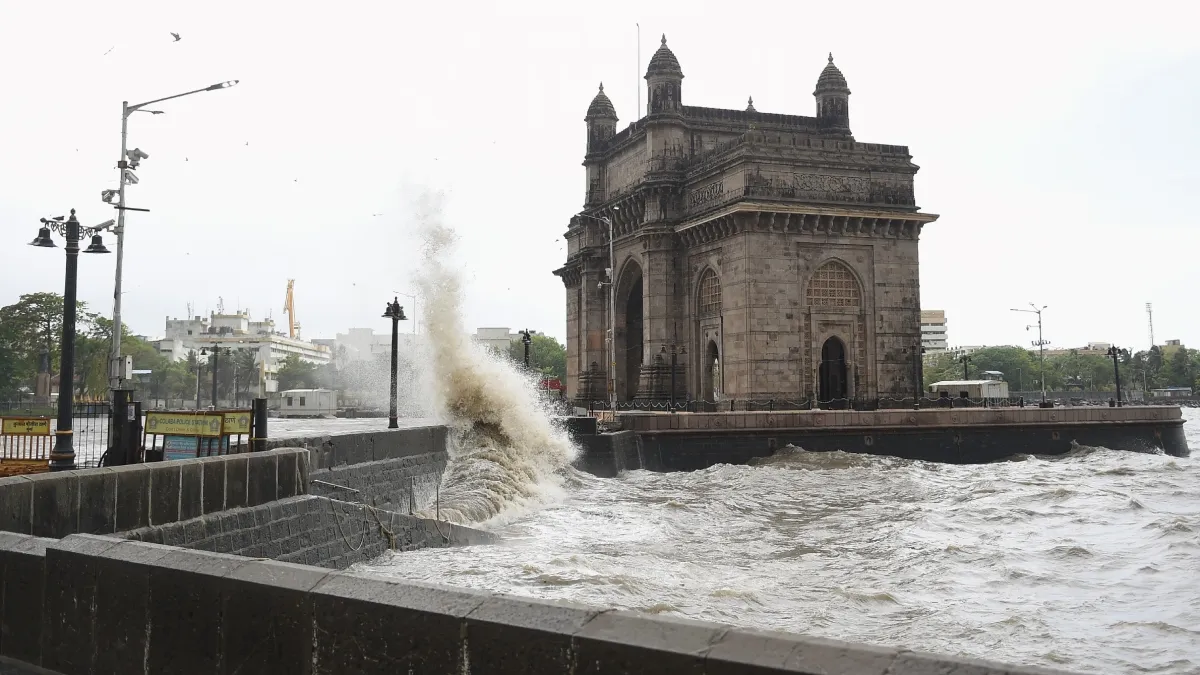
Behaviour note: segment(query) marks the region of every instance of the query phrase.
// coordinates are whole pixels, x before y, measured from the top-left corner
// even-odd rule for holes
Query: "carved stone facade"
[[[606,400],[611,385],[619,401],[669,398],[672,348],[677,351],[676,398],[809,401],[911,397],[914,391],[914,347],[920,347],[918,240],[922,226],[938,217],[918,211],[912,183],[917,169],[906,147],[857,142],[849,132],[849,88],[831,58],[817,80],[815,117],[720,109],[684,105],[682,93],[683,72],[664,40],[647,68],[647,114],[618,133],[615,109],[602,88],[588,109],[585,210],[569,221],[567,263],[555,272],[567,287],[567,395],[580,402]],[[614,264],[609,272],[609,231],[614,241]],[[610,325],[615,348],[615,369],[609,351]],[[615,294],[615,312],[609,312],[609,289]]]

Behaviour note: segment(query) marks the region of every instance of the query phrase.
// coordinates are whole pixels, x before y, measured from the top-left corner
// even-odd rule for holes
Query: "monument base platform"
[[[684,471],[702,469],[719,463],[744,464],[755,458],[769,456],[789,445],[812,451],[844,451],[950,463],[986,463],[1019,454],[1056,455],[1067,453],[1076,445],[1140,452],[1159,452],[1182,457],[1189,455],[1180,408],[1164,406],[1132,406],[1119,408],[974,408],[870,411],[809,411],[710,413],[625,413],[618,415],[622,431],[579,437],[584,449],[579,468],[608,477],[624,470]]]

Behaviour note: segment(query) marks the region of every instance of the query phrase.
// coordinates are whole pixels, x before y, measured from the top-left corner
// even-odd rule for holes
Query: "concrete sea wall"
[[[0,530],[56,538],[78,533],[107,534],[176,522],[230,509],[257,506],[308,492],[308,451],[301,449],[278,449],[265,452],[0,478]]]
[[[129,539],[214,552],[340,569],[376,558],[389,550],[405,551],[428,548],[495,543],[492,535],[465,527],[396,513],[364,505],[311,495],[302,495],[255,507],[222,511],[191,520],[143,528],[122,534]]]
[[[293,444],[303,447],[277,447],[264,452],[5,478],[0,479],[0,530],[56,539],[73,534],[114,534],[145,541],[255,557],[266,557],[339,569],[375,558],[385,551],[493,542],[486,533],[408,515],[408,509],[431,505],[446,462],[445,427],[425,427],[314,438],[276,440],[273,445]]]
[[[432,503],[448,458],[446,450],[447,430],[443,425],[408,429],[274,440],[267,445],[308,448],[310,452],[310,493],[347,501],[357,502],[401,513],[408,513],[410,509],[420,509]]]
[[[13,672],[36,672],[22,663],[64,674],[275,673],[301,675],[469,673],[474,674],[630,674],[767,675],[790,673],[833,675],[929,675],[954,672],[975,675],[1047,675],[1050,671],[698,622],[360,576],[304,566],[90,535],[74,535],[60,541],[0,532],[0,571],[4,593],[0,597],[0,652]]]
[[[1070,451],[1074,444],[1142,452],[1164,451],[1175,456],[1189,456],[1180,408],[1160,406],[1116,408],[1003,408],[861,411],[803,411],[731,413],[634,413],[618,415],[623,431],[581,439],[586,451],[578,466],[598,475],[608,476],[625,469],[668,471],[701,469],[719,463],[743,464],[755,458],[769,456],[789,444],[812,451],[838,450],[951,463],[978,463],[994,461],[1017,454],[1062,454]]]

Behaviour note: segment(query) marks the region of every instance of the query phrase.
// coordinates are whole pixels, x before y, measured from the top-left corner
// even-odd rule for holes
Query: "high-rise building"
[[[927,354],[941,352],[948,350],[947,333],[947,322],[944,310],[921,310],[921,334],[922,346]]]

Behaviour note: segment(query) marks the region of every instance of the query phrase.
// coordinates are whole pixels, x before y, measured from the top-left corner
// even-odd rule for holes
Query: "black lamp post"
[[[85,253],[109,253],[99,233],[111,226],[113,220],[93,228],[80,227],[73,208],[68,218],[41,219],[42,226],[37,236],[29,245],[41,247],[56,247],[51,237],[51,230],[65,237],[67,244],[64,295],[64,313],[62,342],[61,346],[60,389],[58,403],[58,419],[55,444],[50,456],[50,467],[51,471],[70,470],[75,469],[75,454],[73,446],[73,401],[77,290],[77,278],[79,243],[81,236],[92,235],[92,241]]]
[[[1118,361],[1122,351],[1113,344],[1105,354],[1113,359],[1114,367],[1114,372],[1116,391],[1116,403],[1119,407],[1123,405],[1122,400],[1120,380]]]
[[[925,347],[918,343],[913,346],[913,365],[914,399],[914,410],[920,410],[920,402],[923,392],[923,382],[921,374],[922,356],[925,352]]]
[[[222,349],[218,346],[211,347],[212,361],[212,394],[211,396],[212,406],[214,410],[218,408],[218,384],[219,362],[219,354]]]
[[[527,329],[520,332],[521,338],[524,349],[524,366],[527,371],[529,368],[529,364],[530,346],[532,341],[530,331]]]
[[[383,317],[392,319],[391,360],[391,375],[389,401],[389,429],[398,428],[397,392],[398,362],[398,322],[407,318],[404,314],[403,307],[399,305],[397,295],[392,303],[387,304]]]
[[[679,347],[675,344],[671,344],[670,349],[671,361],[670,382],[669,409],[671,413],[675,412],[677,357],[681,354],[687,355],[686,347]],[[659,353],[667,353],[667,347],[663,346]]]
[[[201,348],[196,358],[196,385],[195,389],[196,403],[195,408],[198,412],[201,408],[201,390],[200,386],[201,378],[201,365],[200,356],[206,356],[208,352],[206,348]]]

